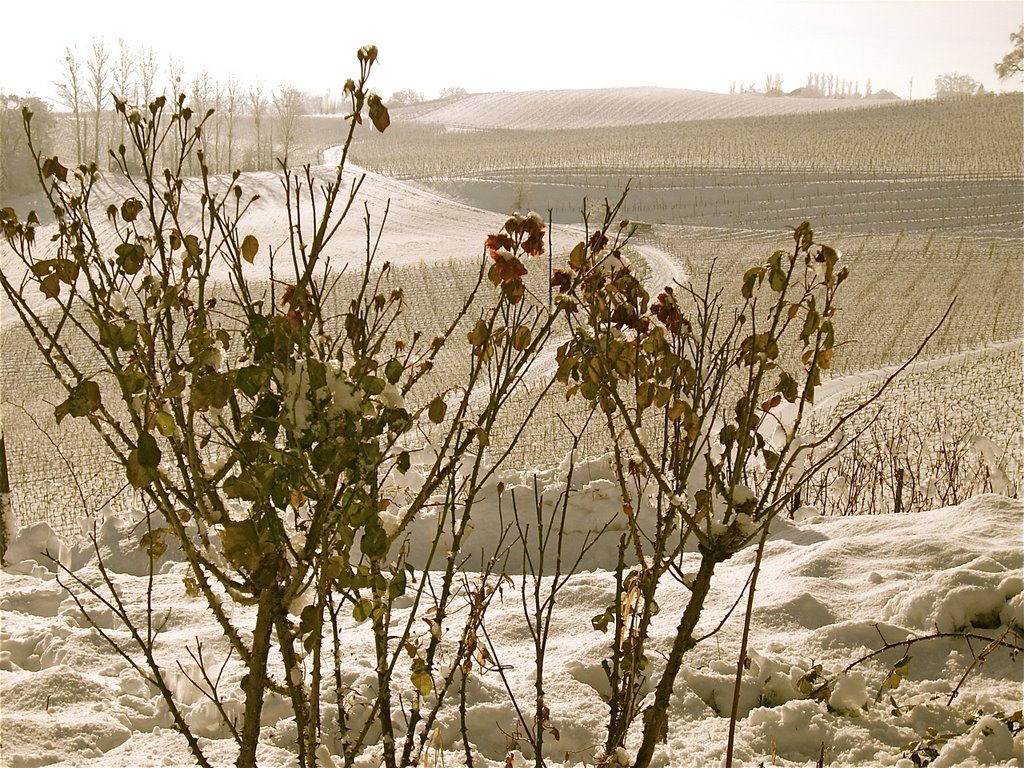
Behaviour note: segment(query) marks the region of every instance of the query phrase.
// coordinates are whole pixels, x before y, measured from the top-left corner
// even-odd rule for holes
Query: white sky
[[[132,48],[153,46],[164,69],[171,54],[184,62],[189,75],[206,68],[217,81],[233,75],[245,83],[260,81],[271,88],[286,83],[314,93],[335,92],[356,70],[354,51],[370,41],[381,49],[373,86],[386,97],[399,88],[413,88],[432,98],[444,86],[459,85],[472,92],[654,85],[726,92],[734,80],[763,86],[766,74],[781,73],[785,91],[804,85],[808,71],[831,73],[844,80],[871,81],[874,89],[888,88],[906,99],[912,79],[914,97],[931,96],[936,76],[953,70],[976,78],[989,90],[1001,89],[992,67],[1010,48],[1008,35],[1024,21],[1024,5],[1018,0],[629,0],[511,0],[506,4],[482,0],[273,0],[136,0],[35,0],[4,3],[5,40],[0,47],[0,91],[53,98],[66,44],[84,55],[96,36],[115,49],[119,38]],[[1020,77],[1001,87],[1020,89]]]

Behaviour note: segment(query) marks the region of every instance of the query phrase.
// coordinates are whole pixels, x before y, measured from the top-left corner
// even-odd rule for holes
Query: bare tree
[[[191,108],[194,114],[201,117],[214,107],[212,82],[208,70],[204,69],[193,78],[189,95]],[[205,126],[199,137],[199,147],[204,157],[204,162],[209,165],[212,159],[209,153],[210,134]],[[194,166],[194,159],[190,157],[190,166],[195,173],[198,169]]]
[[[225,97],[225,87],[218,81],[214,81],[213,86],[213,104],[214,114],[213,118],[214,140],[214,149],[215,167],[218,173],[223,173],[226,169],[222,163],[222,141],[221,141],[224,118],[223,111],[223,105]]]
[[[75,127],[76,153],[76,163],[82,162],[84,158],[84,146],[86,142],[85,129],[81,114],[83,110],[85,97],[83,76],[80,63],[71,47],[66,47],[65,52],[63,75],[63,80],[56,83],[60,103],[71,111],[74,117]]]
[[[228,79],[225,91],[226,119],[226,171],[234,171],[233,158],[236,118],[242,96],[240,85],[236,77],[232,76]]]
[[[298,89],[288,85],[283,85],[273,94],[273,103],[276,119],[280,129],[280,145],[281,149],[278,158],[287,166],[291,149],[294,142],[298,118],[303,112],[303,94]]]
[[[25,132],[22,109],[27,107],[32,113],[31,125],[33,142],[36,150],[45,154],[52,153],[55,120],[49,106],[44,100],[34,96],[22,97],[16,94],[6,94],[0,91],[0,191],[13,194],[20,194],[37,190],[38,186],[37,170],[34,158],[30,150]]]
[[[118,56],[113,68],[113,90],[117,96],[133,103],[138,100],[138,85],[135,78],[136,70],[136,54],[128,48],[123,38],[118,39]]]
[[[86,61],[87,81],[93,114],[93,127],[94,131],[92,159],[98,162],[100,154],[100,135],[99,131],[101,115],[107,102],[111,76],[110,58],[102,38],[93,38],[90,58]]]
[[[765,95],[782,95],[782,76],[777,73],[766,75],[765,86]]]
[[[168,79],[166,90],[172,102],[177,103],[178,98],[183,94],[184,90],[183,80],[184,76],[184,65],[182,61],[171,55],[168,59],[167,71]],[[172,130],[170,140],[163,143],[161,149],[165,164],[169,164],[178,155],[181,144],[176,134]]]
[[[249,88],[248,96],[249,106],[254,121],[255,139],[255,145],[251,167],[256,171],[262,167],[262,119],[266,109],[266,101],[263,95],[263,86],[261,82]]]
[[[184,65],[182,61],[172,56],[168,59],[168,84],[171,98],[176,100],[179,95],[183,93],[182,86],[184,75]]]
[[[135,71],[135,60],[133,55],[126,45],[123,38],[118,39],[118,57],[113,67],[113,90],[116,97],[133,103],[137,102],[138,89],[134,79]],[[112,134],[115,125],[118,131],[118,143],[123,145],[125,138],[125,123],[117,118],[116,112],[111,112]]]
[[[138,83],[143,103],[148,105],[156,95],[154,90],[159,68],[155,52],[151,46],[139,51],[137,56]]]
[[[191,108],[194,114],[202,115],[211,107],[212,81],[208,70],[204,69],[193,77],[190,87],[189,98]]]
[[[0,190],[6,190],[8,173],[8,158],[14,148],[15,124],[14,116],[16,105],[12,97],[8,97],[6,94],[0,93]],[[0,473],[4,472],[5,467],[0,463]],[[0,440],[2,440],[2,423],[0,423]]]

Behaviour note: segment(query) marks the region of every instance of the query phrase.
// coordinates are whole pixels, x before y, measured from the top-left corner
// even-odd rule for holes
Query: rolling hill
[[[757,94],[736,96],[692,90],[650,87],[601,89],[479,93],[395,109],[395,120],[440,124],[452,129],[565,129],[607,127],[816,112],[863,107],[871,102],[855,99],[830,99],[799,97],[773,97]]]

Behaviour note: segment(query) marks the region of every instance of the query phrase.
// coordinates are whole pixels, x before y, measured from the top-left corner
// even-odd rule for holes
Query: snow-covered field
[[[351,260],[360,264],[364,258],[367,237],[365,218],[368,214],[374,238],[386,216],[386,224],[379,245],[390,261],[397,265],[430,263],[479,258],[486,233],[502,225],[504,217],[463,205],[412,185],[394,181],[378,174],[366,173],[351,165],[346,168],[343,180],[346,189],[362,178],[357,201],[344,226],[340,228],[333,244],[336,270]],[[286,198],[279,173],[253,172],[244,174],[240,182],[247,199],[256,196],[243,220],[246,233],[257,237],[260,243],[275,248],[286,241],[288,230]],[[100,178],[95,196],[103,200],[124,199],[132,193],[128,184],[112,174]],[[113,249],[120,240],[110,223],[97,216],[97,233],[101,247]],[[262,250],[250,271],[252,279],[267,279],[271,262]],[[0,248],[0,265],[11,275],[20,267],[4,243]],[[336,169],[322,165],[314,170],[314,182],[320,185],[333,180]],[[185,216],[198,220],[197,202],[199,195],[197,183],[194,197],[186,196]],[[56,225],[49,223],[41,227],[37,236],[40,243],[46,242],[57,230]],[[17,315],[9,309],[0,313],[0,321],[8,325],[17,322]],[[226,268],[219,260],[214,267],[214,277],[227,281]],[[337,160],[337,147],[324,151],[329,163]],[[44,307],[44,297],[39,293],[38,308]],[[437,236],[443,227],[444,239]],[[456,222],[458,226],[444,226]]]
[[[1024,766],[1024,733],[1020,732],[1024,669],[1014,649],[1024,644],[1023,503],[989,494],[956,506],[915,514],[824,519],[802,512],[797,521],[778,520],[765,550],[741,695],[737,735],[737,766],[837,766]],[[87,619],[61,583],[50,555],[87,583],[100,579],[94,550],[84,541],[60,541],[43,522],[24,526],[10,546],[0,585],[0,765],[15,768],[41,766],[186,766],[194,762],[161,697],[102,638],[97,628],[123,641],[125,630],[109,609],[80,595],[91,614]],[[608,523],[607,530],[560,592],[545,660],[547,701],[559,738],[547,741],[548,766],[592,765],[602,745],[608,708],[603,696],[609,637],[591,626],[614,598],[614,560],[622,507],[605,459],[579,462],[566,527],[568,552]],[[109,516],[97,521],[98,548],[130,615],[143,616],[148,602],[161,625],[156,654],[206,755],[217,765],[232,765],[237,749],[206,694],[195,685],[200,645],[213,672],[220,670],[219,691],[228,714],[241,714],[243,665],[226,654],[225,642],[203,599],[188,596],[185,564],[165,554],[150,585],[136,521]],[[655,756],[655,766],[719,766],[723,760],[743,616],[741,597],[754,563],[750,548],[720,566],[697,634],[705,637],[687,656],[672,699],[668,739]],[[393,197],[382,247],[397,264],[473,256],[501,218],[372,174],[362,188],[377,222]],[[466,720],[476,767],[526,766],[516,709],[498,673],[476,669],[467,687]],[[509,686],[523,704],[531,694],[535,670],[533,645],[524,615],[515,550],[509,555],[510,579],[501,599],[492,603],[485,626]],[[494,552],[501,524],[496,483],[532,496],[534,483],[554,496],[565,473],[563,468],[497,474],[479,504],[466,552]],[[270,768],[298,765],[289,702],[271,692],[264,707],[259,763]],[[373,638],[368,627],[349,618],[341,627],[346,687],[371,692],[375,683]],[[251,173],[246,189],[262,196],[251,211],[252,231],[264,244],[279,242],[285,222],[276,176]],[[652,629],[652,666],[655,679],[689,593],[681,583],[666,582],[659,593],[660,613]],[[430,765],[463,765],[464,751],[455,702],[441,712],[441,727],[431,737]],[[355,215],[339,239],[339,259],[359,254],[366,236]],[[668,281],[679,267],[650,246],[644,251],[655,283]],[[411,528],[413,563],[436,526],[426,518]],[[325,732],[321,765],[331,768],[341,734]],[[807,696],[825,677],[832,681],[829,703]],[[232,619],[252,625],[252,609],[235,605]],[[371,746],[359,763],[375,767],[380,753]],[[890,672],[906,653],[905,679]],[[257,258],[254,274],[265,275],[269,265]],[[864,661],[887,642],[896,647]],[[977,637],[1002,638],[994,649]],[[551,370],[542,359],[534,375]]]
[[[857,99],[791,97],[783,98],[754,94],[736,96],[683,89],[646,87],[487,93],[477,93],[395,109],[396,120],[443,124],[450,129],[540,129],[556,127],[560,129],[605,127],[756,116],[794,114],[861,108],[878,103]]]
[[[973,668],[950,706],[946,701],[985,643],[939,638],[912,645],[907,678],[874,703],[888,673],[906,649],[897,648],[842,675],[843,669],[882,645],[937,632],[969,631],[1021,645],[1024,616],[1021,501],[988,494],[955,506],[919,514],[778,521],[765,551],[737,729],[737,765],[814,766],[824,747],[825,765],[912,767],[912,742],[926,759],[930,728],[949,738],[934,743],[932,766],[1020,766],[1024,757],[1024,734],[1013,735],[1001,719],[1022,707],[1022,664],[1000,647]],[[184,738],[175,732],[161,698],[98,635],[57,580],[44,548],[87,580],[99,575],[89,546],[58,541],[43,523],[22,529],[9,551],[0,600],[0,687],[3,766],[172,766],[193,764]],[[608,711],[601,695],[607,636],[591,628],[591,617],[602,612],[612,598],[613,533],[597,547],[560,594],[546,662],[548,704],[561,739],[550,742],[548,766],[592,764]],[[653,763],[662,766],[713,766],[722,764],[742,616],[741,608],[688,655],[673,696],[669,736]],[[197,670],[185,650],[201,644],[216,671],[223,656],[218,627],[208,618],[203,599],[186,596],[184,564],[165,557],[152,586],[155,614],[167,616],[157,651],[207,755],[219,766],[233,763],[235,743],[215,719],[211,703],[185,678]],[[496,673],[473,673],[467,701],[472,750],[479,766],[524,765],[510,736],[516,729],[516,714]],[[486,625],[513,687],[525,697],[533,678],[533,646],[525,627],[518,588],[510,586],[493,606]],[[99,520],[98,542],[120,593],[134,614],[145,606],[147,560],[125,520]],[[584,478],[566,524],[578,538],[614,514],[614,493],[601,460],[592,460],[576,472]],[[736,602],[751,570],[754,552],[747,549],[722,565],[699,630],[712,633]],[[271,693],[264,708],[260,766],[296,765],[288,702]],[[372,635],[351,620],[341,631],[349,655],[342,667],[352,687],[370,684],[373,678]],[[455,706],[442,716],[431,764],[452,766],[464,763]],[[665,647],[687,596],[684,586],[666,583],[654,648]],[[799,681],[817,665],[827,678],[839,675],[828,706],[801,693]],[[222,674],[221,691],[229,711],[241,709],[241,665],[231,658]],[[470,548],[492,547],[498,530],[496,505],[484,505]],[[110,612],[93,604],[95,624],[123,638]],[[530,482],[532,477],[505,474],[506,488]],[[540,482],[557,488],[557,469],[540,475]],[[362,764],[377,765],[373,748]]]

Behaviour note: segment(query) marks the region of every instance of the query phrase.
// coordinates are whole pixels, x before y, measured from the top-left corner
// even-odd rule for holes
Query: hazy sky
[[[5,40],[0,48],[0,90],[53,98],[66,44],[84,55],[96,36],[116,50],[119,38],[132,48],[152,46],[165,72],[169,56],[180,58],[191,75],[205,67],[217,80],[261,81],[270,88],[285,82],[315,93],[334,91],[355,71],[354,51],[370,41],[381,49],[374,87],[385,96],[400,88],[415,88],[431,98],[443,87],[456,84],[472,91],[528,90],[651,85],[728,92],[732,82],[763,84],[767,73],[781,73],[785,91],[804,84],[808,71],[823,72],[889,89],[906,99],[913,79],[913,97],[931,96],[937,74],[954,71],[972,76],[992,91],[1001,88],[991,67],[1010,49],[1008,35],[1024,21],[1024,3],[1014,1],[962,0],[600,0],[511,0],[507,3],[478,0],[427,1],[423,0],[256,0],[183,0],[130,2],[106,0],[36,0],[4,3]],[[1020,77],[1002,87],[1020,89]]]

